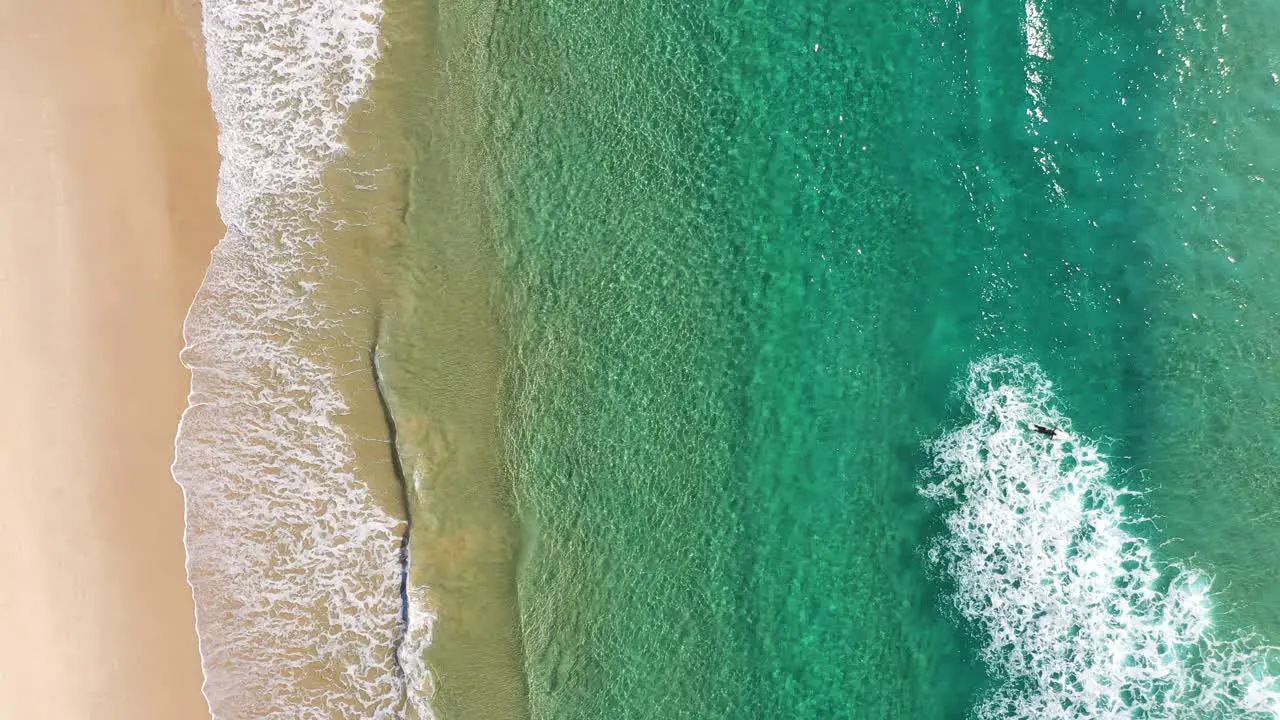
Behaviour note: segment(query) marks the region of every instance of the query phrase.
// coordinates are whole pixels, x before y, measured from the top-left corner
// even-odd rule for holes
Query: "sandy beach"
[[[215,205],[217,150],[202,60],[170,0],[46,0],[0,3],[0,152],[6,171],[0,183],[0,413],[0,573],[5,589],[0,595],[0,718],[176,719],[207,717],[182,544],[182,499],[169,473],[176,423],[184,406],[189,378],[178,360],[182,321],[221,230]]]

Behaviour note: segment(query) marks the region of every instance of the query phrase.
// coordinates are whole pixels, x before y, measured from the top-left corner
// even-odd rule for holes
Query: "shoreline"
[[[219,125],[219,206],[227,228],[187,317],[181,361],[192,370],[191,394],[178,428],[173,474],[185,494],[187,571],[197,601],[196,623],[206,676],[204,690],[216,718],[311,715],[317,707],[336,717],[397,717],[406,711],[404,645],[401,552],[404,522],[380,478],[390,473],[386,429],[369,361],[375,322],[367,242],[376,246],[396,208],[379,198],[381,162],[352,148],[351,119],[372,108],[365,101],[381,50],[377,0],[342,0],[327,14],[265,0],[205,0],[203,31],[213,109]],[[261,50],[278,47],[289,61]]]
[[[17,412],[0,422],[0,455],[10,499],[0,516],[11,546],[0,554],[0,573],[22,590],[0,601],[0,633],[25,652],[0,663],[0,716],[40,717],[55,693],[66,716],[137,720],[208,717],[182,542],[182,494],[170,475],[174,429],[185,404],[189,377],[179,361],[183,321],[222,229],[215,202],[218,155],[203,61],[176,8],[167,3],[57,1],[0,10],[0,82],[6,84],[0,122],[14,177],[0,193],[6,223],[0,243],[0,321],[6,346],[26,349],[0,359],[0,386]]]

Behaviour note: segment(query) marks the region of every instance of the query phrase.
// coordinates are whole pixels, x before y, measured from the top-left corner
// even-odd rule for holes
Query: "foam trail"
[[[1249,638],[1220,639],[1214,632],[1209,577],[1188,564],[1160,562],[1148,541],[1134,531],[1137,519],[1127,517],[1121,500],[1127,492],[1108,483],[1107,461],[1096,445],[1084,439],[1051,440],[1028,429],[1029,422],[1069,429],[1070,421],[1056,410],[1052,385],[1037,365],[1011,357],[993,356],[972,365],[962,391],[975,416],[970,423],[929,444],[935,460],[921,493],[942,505],[947,533],[931,543],[927,555],[952,586],[949,600],[961,617],[981,632],[981,657],[998,683],[974,710],[977,718],[1098,718],[1153,719],[1280,718],[1280,684],[1267,668],[1274,654]]]
[[[349,319],[360,313],[318,306],[316,293],[347,280],[327,260],[323,229],[329,218],[321,182],[324,169],[344,151],[340,134],[352,106],[366,94],[379,53],[380,0],[204,0],[203,13],[211,97],[220,128],[219,206],[227,228],[187,321],[183,360],[194,373],[189,407],[179,428],[174,474],[186,497],[188,572],[195,597],[207,701],[217,720],[367,718],[396,718],[408,715],[406,687],[420,681],[403,677],[396,651],[406,652],[400,591],[402,524],[380,507],[357,473],[357,454],[341,418],[349,409],[341,378],[364,369],[338,366],[361,353]],[[408,622],[419,636],[431,617],[410,615]]]
[[[1049,179],[1055,196],[1060,200],[1066,193],[1057,180],[1060,171],[1057,163],[1047,146],[1049,140],[1041,136],[1041,129],[1049,122],[1046,112],[1047,77],[1053,56],[1051,52],[1051,39],[1044,10],[1036,0],[1026,0],[1024,5],[1025,19],[1023,25],[1026,49],[1024,67],[1026,82],[1025,88],[1030,100],[1026,129],[1028,134],[1034,138],[1036,143],[1033,148],[1037,164]]]

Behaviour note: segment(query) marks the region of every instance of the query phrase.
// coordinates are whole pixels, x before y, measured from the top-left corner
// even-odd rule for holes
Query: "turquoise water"
[[[510,352],[505,404],[506,451],[525,540],[517,581],[531,713],[535,718],[822,717],[892,718],[1037,717],[1019,698],[1045,698],[1062,718],[1126,710],[1134,717],[1248,717],[1234,672],[1268,678],[1262,657],[1213,644],[1239,630],[1280,642],[1276,415],[1279,294],[1273,276],[1280,57],[1276,10],[1261,2],[810,2],[565,2],[503,6],[489,40],[487,132],[497,169],[496,211]],[[1054,592],[1029,599],[1005,579],[1043,559],[1018,543],[990,546],[964,532],[1039,527],[1039,511],[1076,527],[1073,543],[1124,526],[1123,551],[1084,544],[1055,559]],[[977,477],[1048,487],[1061,462],[1083,505],[987,505]],[[1218,634],[1189,625],[1147,660],[1103,659],[1099,637],[1143,647],[1202,603]],[[1062,634],[1013,625],[1027,645],[1000,645],[1001,601],[1064,621]],[[1007,440],[1038,417],[1072,426],[1077,449]],[[1156,574],[1078,590],[1088,569],[1131,562]],[[954,390],[992,352],[1013,360],[997,386]],[[1148,662],[1190,679],[1186,696],[1119,672]],[[1080,667],[1051,682],[1029,671],[1061,648]],[[1024,414],[984,415],[988,399],[1036,395]],[[955,481],[956,495],[921,497],[928,467]],[[1134,582],[1160,597],[1121,607],[1113,589]],[[985,551],[1009,561],[995,577],[965,568]],[[1125,618],[1092,633],[1079,625],[1094,612]],[[1234,700],[1195,711],[1189,703],[1221,691]],[[1085,675],[1118,689],[1086,697]],[[979,525],[948,524],[969,510],[985,512]],[[1148,491],[1107,500],[1109,486]],[[1199,568],[1171,580],[1169,561]]]
[[[1280,718],[1280,413],[1279,277],[1280,5],[1271,0],[765,2],[337,0],[325,3],[207,0],[203,28],[223,161],[218,199],[227,229],[185,327],[194,390],[176,440],[174,474],[186,494],[186,541],[210,710],[219,718],[1059,718]]]

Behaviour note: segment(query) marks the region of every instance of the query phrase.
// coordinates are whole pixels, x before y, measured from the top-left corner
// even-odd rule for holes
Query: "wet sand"
[[[6,591],[0,594],[0,717],[174,720],[206,717],[190,592],[184,574],[181,493],[169,474],[176,423],[185,405],[188,377],[178,360],[182,321],[221,229],[215,206],[216,136],[200,56],[169,0],[45,0],[0,4],[0,152],[6,171],[0,182],[0,470],[0,572]]]

